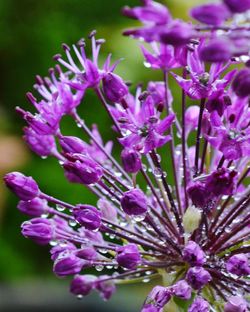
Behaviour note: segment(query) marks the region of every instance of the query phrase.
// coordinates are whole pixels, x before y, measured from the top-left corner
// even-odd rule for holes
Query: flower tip
[[[88,38],[88,39],[92,39],[93,36],[94,38],[97,32],[96,30],[93,30],[89,33]]]
[[[62,55],[61,57],[61,54],[57,54],[53,56],[53,60],[58,61],[60,58],[61,60]]]
[[[66,53],[66,51],[70,51],[70,48],[67,44],[63,43],[62,46],[63,49]]]
[[[35,101],[36,103],[36,99],[31,92],[27,92],[26,95],[27,100],[32,104],[34,104]]]

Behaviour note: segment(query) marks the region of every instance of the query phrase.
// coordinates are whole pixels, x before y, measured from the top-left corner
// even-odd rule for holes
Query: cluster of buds
[[[54,273],[60,277],[73,275],[70,291],[78,297],[86,296],[94,289],[107,301],[115,291],[116,284],[134,281],[148,282],[158,277],[159,284],[152,289],[142,306],[142,312],[156,312],[169,311],[175,307],[175,311],[202,312],[214,311],[237,312],[249,311],[248,295],[250,291],[250,187],[246,184],[250,173],[249,159],[250,153],[250,108],[249,27],[247,23],[249,18],[250,0],[224,0],[217,3],[206,4],[193,8],[189,15],[199,23],[187,23],[173,18],[165,6],[152,0],[143,0],[142,5],[134,8],[125,7],[123,12],[126,16],[139,20],[143,26],[125,31],[126,35],[145,41],[149,49],[143,43],[141,47],[146,67],[162,72],[163,81],[150,81],[144,89],[140,84],[133,95],[123,79],[114,72],[119,62],[112,64],[110,54],[101,68],[98,64],[98,58],[103,39],[96,39],[96,32],[89,35],[92,45],[92,58],[88,58],[85,52],[85,40],[81,39],[72,49],[63,43],[64,57],[58,54],[54,58],[57,63],[54,69],[49,69],[49,77],[36,77],[35,89],[42,99],[38,100],[29,92],[26,97],[38,112],[34,115],[17,107],[17,111],[27,123],[24,133],[24,139],[32,150],[41,157],[51,156],[58,160],[67,180],[84,186],[98,198],[96,204],[78,203],[68,203],[42,191],[34,179],[17,172],[8,173],[4,179],[7,187],[19,197],[18,209],[32,218],[22,224],[22,235],[42,245],[51,245],[51,256]],[[92,90],[111,120],[120,146],[121,163],[112,156],[112,141],[104,143],[96,125],[91,130],[77,112],[87,89]],[[63,115],[69,115],[89,139],[85,141],[79,138],[62,133],[60,126]],[[176,112],[175,103],[168,82],[172,78],[180,89],[181,117]],[[90,267],[96,269],[96,275],[88,275]],[[182,69],[182,75],[175,73],[176,68]],[[167,168],[166,159],[172,164]]]

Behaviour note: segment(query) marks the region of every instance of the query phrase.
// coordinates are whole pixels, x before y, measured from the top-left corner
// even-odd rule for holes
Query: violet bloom
[[[204,46],[200,49],[200,57],[202,61],[206,62],[217,63],[221,63],[229,61],[230,59],[233,55],[235,49],[233,44],[230,40],[221,38],[220,37],[211,40]]]
[[[147,199],[144,194],[140,189],[132,189],[132,190],[125,192],[121,200],[121,206],[124,211],[125,212],[129,215],[133,215],[136,216],[141,215],[146,213],[148,209],[147,204]]]
[[[95,286],[95,287],[98,291],[100,295],[103,300],[109,300],[114,293],[115,293],[116,289],[116,287],[113,281],[108,279],[108,277],[104,275],[100,278],[100,279],[96,281]],[[106,277],[106,281],[105,279]]]
[[[195,266],[201,266],[206,262],[206,258],[205,254],[198,244],[193,241],[189,241],[186,245],[183,251],[183,260],[189,263],[190,265]]]
[[[175,117],[174,113],[169,115],[160,121],[159,118],[160,114],[161,113],[157,112],[152,96],[148,96],[145,101],[143,101],[140,111],[132,118],[130,114],[122,118],[126,118],[125,122],[122,123],[122,128],[126,134],[123,138],[119,139],[120,143],[127,148],[134,148],[141,152],[145,154],[151,151],[155,148],[161,147],[169,141],[171,140],[171,136],[164,134],[170,127],[174,121]],[[118,117],[118,122],[121,121],[119,114]],[[118,113],[113,110],[113,115]]]
[[[123,166],[126,172],[130,173],[134,173],[138,172],[141,168],[142,164],[141,163],[141,157],[139,153],[137,151],[128,149],[124,149],[121,154],[121,158]]]
[[[201,267],[193,267],[189,269],[187,273],[187,280],[190,285],[195,289],[198,290],[204,287],[207,283],[211,281],[212,278],[209,272],[203,268]]]
[[[248,306],[246,301],[240,296],[231,296],[226,304],[224,308],[224,312],[246,312],[248,310]]]
[[[78,223],[86,228],[86,229],[91,230],[97,230],[101,225],[101,215],[99,211],[94,207],[90,205],[82,205],[80,204],[75,207],[73,211],[73,214]]]
[[[244,68],[246,69],[243,69],[239,72],[237,74],[232,84],[233,91],[240,97],[244,98],[250,95],[249,87],[250,85],[250,69],[248,68]]]
[[[74,253],[67,253],[60,256],[60,254],[54,262],[53,271],[57,276],[62,277],[69,275],[76,274],[80,272],[83,266],[84,262],[83,260],[74,255]]]
[[[152,290],[147,297],[146,302],[145,300],[144,306],[146,306],[149,304],[151,304],[155,306],[159,309],[163,308],[170,300],[171,298],[171,292],[168,288],[160,286],[155,286]]]
[[[21,212],[29,216],[35,217],[39,217],[43,214],[45,214],[48,212],[49,208],[46,200],[42,199],[38,197],[33,198],[33,199],[26,201],[21,200],[18,204],[17,207]]]
[[[224,2],[233,13],[242,13],[250,9],[250,1],[248,0],[243,0],[239,2],[240,1],[234,0],[223,0]]]
[[[227,271],[233,274],[240,276],[245,276],[250,274],[250,266],[248,257],[244,254],[237,254],[229,258],[226,264],[226,267]]]
[[[90,246],[87,246],[82,248],[77,252],[76,256],[80,258],[86,260],[93,260],[91,261],[97,260],[98,256],[98,254],[94,247]]]
[[[63,242],[54,246],[50,249],[51,259],[54,261],[60,256],[64,253],[70,253],[72,251],[76,251],[77,249],[77,248],[73,243],[69,242]]]
[[[233,170],[230,170],[226,168],[220,168],[215,171],[209,176],[207,177],[206,181],[205,186],[208,192],[212,193],[216,196],[223,195],[232,195],[234,192],[236,188],[236,180],[237,172]]]
[[[121,247],[118,248],[117,251],[116,259],[119,265],[125,268],[130,269],[135,269],[137,266],[141,261],[141,257],[137,247],[135,244],[128,244],[127,246]]]
[[[142,308],[141,312],[159,312],[162,310],[158,308],[152,304],[147,304]]]
[[[208,312],[210,311],[210,307],[207,301],[202,298],[198,297],[199,298],[196,298],[192,304],[188,309],[188,312]]]
[[[122,78],[115,74],[111,73],[107,73],[103,78],[102,80],[103,86],[103,90],[106,97],[109,101],[116,103],[120,103],[124,97],[128,94],[128,88],[122,79]]]
[[[227,19],[230,17],[230,13],[228,9],[225,5],[221,4],[215,4],[217,3],[213,4],[206,4],[194,7],[190,12],[191,16],[192,17],[202,23],[204,23],[210,25],[216,25],[216,26],[221,24]]]
[[[100,180],[103,174],[102,168],[94,160],[87,156],[82,154],[68,154],[66,155],[68,160],[64,162],[63,166],[66,172],[71,174],[76,177],[76,178],[79,182],[87,185],[91,184],[96,183]]]
[[[32,199],[38,196],[40,191],[39,190],[38,186],[34,179],[32,177],[28,177],[18,172],[11,172],[13,173],[6,174],[4,177],[4,181],[7,187],[11,190],[22,200],[27,201]]]
[[[97,277],[93,275],[76,275],[72,281],[70,287],[70,292],[74,294],[75,295],[86,296],[94,289],[96,280],[97,280]]]
[[[53,153],[56,149],[55,138],[51,135],[41,135],[37,133],[29,127],[25,127],[24,130],[24,139],[29,147],[33,151],[40,156],[46,157]]]
[[[185,79],[179,76],[174,73],[171,73],[174,77],[180,86],[187,94],[191,99],[200,99],[210,97],[210,98],[216,94],[221,91],[229,84],[233,77],[236,71],[232,71],[228,73],[222,78],[220,78],[221,73],[225,70],[223,63],[216,64],[212,64],[209,71],[207,73],[205,69],[205,64],[200,60],[199,55],[201,49],[204,43],[200,43],[200,45],[193,51],[188,53],[188,68],[190,72],[190,79]]]
[[[173,287],[173,294],[178,297],[184,300],[189,300],[191,298],[192,290],[191,288],[185,280],[179,280]]]
[[[38,244],[42,245],[46,245],[47,244],[54,238],[53,225],[51,221],[43,218],[34,218],[29,221],[25,221],[21,226],[22,230],[22,234],[26,237],[34,241]]]

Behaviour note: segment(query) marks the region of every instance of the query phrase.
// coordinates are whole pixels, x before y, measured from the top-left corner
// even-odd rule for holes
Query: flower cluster
[[[69,182],[83,185],[96,195],[98,203],[94,206],[84,203],[68,203],[43,192],[34,179],[17,172],[8,173],[4,179],[6,184],[20,199],[18,209],[32,218],[21,225],[23,235],[42,245],[50,244],[54,273],[60,277],[73,275],[70,291],[80,298],[95,290],[106,300],[114,293],[116,284],[137,281],[147,282],[161,276],[163,281],[150,292],[142,307],[142,312],[160,312],[175,307],[176,311],[201,312],[215,311],[236,312],[249,311],[248,295],[250,291],[250,189],[246,182],[250,172],[249,162],[250,150],[250,106],[249,30],[247,12],[250,8],[250,0],[226,0],[193,8],[189,14],[200,23],[187,23],[173,18],[166,7],[152,0],[143,0],[142,5],[134,8],[125,7],[123,13],[127,16],[138,20],[142,23],[142,27],[126,30],[124,34],[144,41],[141,47],[146,67],[162,72],[163,81],[150,81],[144,89],[140,84],[133,95],[123,79],[114,72],[119,62],[112,63],[109,55],[101,68],[97,61],[103,39],[96,39],[95,31],[89,35],[92,45],[92,59],[85,54],[85,42],[82,38],[72,49],[63,43],[64,56],[58,54],[54,58],[57,63],[46,78],[36,77],[35,89],[39,94],[39,99],[29,92],[27,98],[36,110],[35,114],[16,108],[28,125],[24,129],[24,139],[32,150],[41,157],[51,156],[57,159]],[[110,118],[121,149],[121,163],[112,156],[112,141],[104,143],[96,125],[90,129],[77,111],[87,89],[92,89]],[[69,115],[88,137],[89,142],[61,132],[60,123],[64,115]],[[180,99],[173,99],[167,79],[173,79],[180,91]],[[97,270],[96,275],[83,274],[93,267]],[[172,168],[166,168],[166,157],[172,162]],[[187,97],[192,104],[187,106]]]

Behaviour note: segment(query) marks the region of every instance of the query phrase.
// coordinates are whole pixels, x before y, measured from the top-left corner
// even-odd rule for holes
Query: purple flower
[[[237,172],[233,170],[230,170],[226,168],[220,168],[215,171],[209,176],[207,177],[205,186],[207,191],[212,193],[216,196],[223,195],[232,195],[234,192],[236,188],[236,182]]]
[[[124,149],[121,154],[121,158],[123,166],[126,172],[131,173],[136,173],[140,170],[142,165],[141,162],[141,157],[139,153],[137,151],[128,149]]]
[[[105,276],[100,277],[100,279],[96,281],[95,287],[99,292],[103,300],[109,300],[114,293],[115,293],[116,289],[116,287],[113,281],[112,280],[108,280],[108,277],[104,275]],[[107,280],[104,279],[107,278]]]
[[[94,206],[88,205],[84,205],[80,204],[75,207],[73,211],[73,214],[78,223],[86,228],[86,229],[91,230],[97,230],[101,225],[101,214]]]
[[[77,252],[76,256],[80,258],[86,260],[96,260],[98,258],[98,254],[96,250],[94,250],[96,249],[90,246],[87,246],[82,248]]]
[[[233,90],[238,96],[243,98],[249,96],[250,94],[250,70],[249,68],[245,68],[238,72],[232,84],[232,88]]]
[[[240,2],[236,0],[223,0],[224,2],[233,13],[242,13],[250,9],[250,1],[248,0],[241,0]]]
[[[204,46],[200,49],[200,56],[201,60],[205,62],[220,63],[226,62],[230,60],[230,59],[233,55],[234,51],[234,47],[231,41],[227,39],[221,38],[220,37],[211,40]]]
[[[64,162],[63,166],[66,172],[73,175],[79,183],[82,183],[87,185],[91,184],[96,183],[100,180],[103,174],[103,172],[101,166],[96,162],[88,156],[83,154],[66,154],[66,156],[68,160]]]
[[[216,26],[222,24],[225,20],[229,18],[231,14],[230,13],[226,6],[222,4],[206,4],[198,6],[197,6],[190,10],[191,17],[192,17],[202,23],[204,23],[210,25],[214,25]]]
[[[171,292],[168,288],[160,286],[155,286],[152,290],[147,297],[144,306],[147,306],[148,304],[152,304],[155,306],[159,309],[163,308],[169,301],[171,298]]]
[[[196,290],[198,290],[202,288],[208,283],[210,282],[212,278],[209,272],[203,268],[201,267],[196,267],[193,267],[188,270],[187,275],[186,277],[189,284]]]
[[[189,286],[185,280],[179,280],[173,287],[173,294],[178,297],[184,300],[189,300],[191,298],[192,290],[190,286]]]
[[[146,213],[148,209],[147,204],[147,199],[143,192],[139,189],[132,189],[132,190],[125,192],[121,200],[121,206],[124,212],[129,215],[135,215],[135,216],[144,214]]]
[[[200,182],[196,182],[190,184],[187,190],[188,195],[194,205],[197,207],[203,208],[207,206],[207,205],[210,201],[211,198],[211,194],[207,191],[205,184]]]
[[[59,141],[62,148],[65,153],[79,153],[86,152],[87,148],[87,144],[83,141],[77,137],[69,136],[62,136],[61,138],[60,136],[60,141]]]
[[[141,257],[137,247],[135,244],[128,244],[128,245],[120,247],[117,250],[116,259],[119,265],[125,268],[130,269],[135,269],[137,266],[141,261]]]
[[[38,197],[33,198],[33,199],[26,201],[21,200],[18,204],[17,207],[21,212],[27,215],[34,217],[39,217],[43,214],[47,213],[47,212],[49,208],[46,200],[42,199],[41,199]]]
[[[54,261],[61,255],[64,253],[70,253],[70,251],[76,251],[77,249],[75,245],[73,243],[67,242],[63,241],[65,242],[61,242],[55,246],[51,248],[50,252],[51,256],[51,259]]]
[[[231,296],[226,304],[224,308],[224,312],[246,312],[248,309],[247,302],[240,296]]]
[[[198,244],[193,241],[189,241],[186,245],[183,251],[183,260],[187,262],[192,266],[202,266],[206,261],[206,256],[205,254]]]
[[[210,307],[207,301],[200,297],[196,298],[192,304],[188,309],[188,312],[208,312],[210,311]]]
[[[78,295],[85,296],[89,294],[95,287],[95,283],[97,279],[96,276],[92,275],[76,275],[72,281],[70,287],[70,292],[74,294],[74,295]]]
[[[4,181],[7,187],[13,192],[22,200],[27,201],[32,199],[38,196],[40,191],[39,190],[38,186],[34,179],[32,177],[28,177],[18,172],[11,172],[13,173],[9,173],[4,176]]]
[[[195,35],[193,28],[190,24],[185,23],[179,20],[176,20],[168,24],[168,26],[161,30],[159,35],[160,37],[160,42],[164,43],[165,44],[169,44],[175,46],[181,46],[189,43],[190,39]]]
[[[55,140],[53,136],[51,135],[41,135],[37,133],[29,127],[25,127],[24,130],[24,139],[32,151],[33,151],[40,156],[49,156],[56,148]]]
[[[120,103],[124,97],[128,94],[128,88],[127,86],[121,78],[121,77],[117,75],[110,72],[110,73],[105,74],[102,80],[103,86],[103,90],[106,97],[109,101],[116,103]]]
[[[116,110],[112,110],[113,114],[117,115],[117,121],[121,123],[121,118],[122,120],[121,127],[125,133],[125,136],[119,140],[122,145],[127,148],[135,149],[145,154],[153,150],[154,149],[162,146],[172,139],[170,135],[163,135],[169,129],[175,118],[175,114],[171,114],[159,121],[159,117],[160,113],[156,109],[153,98],[152,96],[146,96],[148,97],[144,100],[138,113],[134,111],[130,113],[134,114],[134,118],[129,114],[122,116]]]
[[[136,7],[132,8],[126,7],[123,8],[123,14],[131,18],[137,19],[146,24],[149,23],[149,24],[153,23],[159,25],[163,25],[167,23],[171,20],[171,17],[169,12],[167,8],[163,5],[157,2],[150,0],[144,2],[144,6],[140,7]]]
[[[152,304],[147,304],[143,306],[141,312],[159,312],[162,310],[158,308]]]
[[[21,225],[22,231],[21,231],[24,236],[36,242],[37,244],[44,245],[48,244],[53,238],[54,240],[54,231],[52,222],[50,220],[42,218],[34,218],[29,221],[26,221]]]
[[[57,276],[62,277],[69,275],[71,275],[76,274],[80,272],[83,266],[84,262],[83,260],[74,255],[74,253],[65,253],[65,255],[63,251],[62,255],[59,255],[54,262],[53,271]]]
[[[174,73],[171,73],[174,77],[180,86],[187,94],[191,99],[198,99],[207,98],[207,97],[211,98],[216,95],[224,89],[230,82],[235,74],[234,70],[228,73],[221,80],[220,77],[221,73],[227,68],[221,63],[215,63],[210,66],[210,71],[206,72],[204,63],[200,59],[200,51],[204,45],[202,41],[196,49],[188,54],[188,60],[187,62],[190,73],[190,79],[185,79],[179,76]]]
[[[245,276],[250,274],[250,268],[249,261],[248,257],[244,254],[237,254],[231,257],[230,257],[226,263],[226,267],[227,271],[233,274],[240,276]]]

